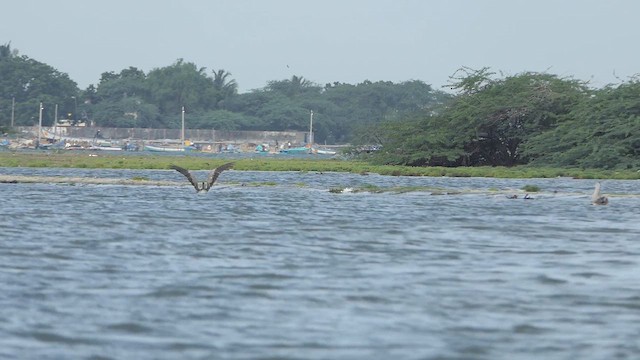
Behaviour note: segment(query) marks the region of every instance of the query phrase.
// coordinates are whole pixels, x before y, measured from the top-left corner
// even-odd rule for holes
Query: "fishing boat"
[[[145,150],[153,152],[183,152],[188,151],[186,147],[168,147],[160,146],[144,145],[144,150]]]
[[[293,147],[291,148],[285,148],[280,150],[280,153],[289,154],[306,154],[310,153],[310,149],[307,147]]]
[[[325,149],[319,148],[313,148],[312,151],[313,153],[321,155],[336,155],[337,153],[336,151],[332,150]]]
[[[313,124],[313,112],[311,109],[310,114],[310,121],[308,139],[306,146],[287,148],[280,149],[280,153],[289,154],[307,154],[330,155],[335,155],[336,151],[321,148],[317,147],[314,143]]]
[[[144,145],[144,150],[155,152],[173,152],[177,153],[186,152],[193,150],[196,150],[196,148],[190,145],[186,146],[185,139],[185,111],[184,106],[182,106],[181,115],[181,135],[180,144],[178,147],[164,146]]]
[[[88,149],[89,150],[111,151],[121,151],[124,149],[123,148],[118,146],[114,146],[109,143],[98,143],[100,144],[90,146]]]

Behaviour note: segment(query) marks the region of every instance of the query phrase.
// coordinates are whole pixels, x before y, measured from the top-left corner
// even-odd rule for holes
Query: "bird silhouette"
[[[595,183],[595,188],[593,193],[591,199],[593,205],[607,205],[608,203],[608,198],[600,193],[601,186],[600,182]]]
[[[185,176],[193,186],[198,193],[204,193],[209,191],[209,190],[223,171],[227,170],[233,167],[234,162],[230,162],[222,165],[210,171],[208,176],[207,181],[202,182],[198,182],[193,174],[188,170],[179,166],[175,165],[170,165],[170,169],[171,168],[179,172]]]

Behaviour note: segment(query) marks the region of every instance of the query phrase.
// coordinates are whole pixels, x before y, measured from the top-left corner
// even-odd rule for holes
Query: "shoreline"
[[[530,167],[526,166],[510,167],[416,167],[392,165],[377,165],[358,159],[344,159],[317,157],[298,157],[294,155],[285,155],[281,157],[269,157],[259,154],[244,157],[226,156],[193,156],[186,154],[177,155],[137,154],[112,154],[105,152],[100,154],[53,152],[49,151],[31,152],[0,151],[0,168],[70,168],[95,169],[165,170],[169,170],[172,163],[191,170],[209,170],[230,161],[235,162],[234,170],[243,171],[288,171],[311,172],[333,172],[352,173],[364,175],[373,174],[396,176],[513,178],[523,179],[550,178],[599,179],[640,180],[640,171],[633,169],[621,170]]]

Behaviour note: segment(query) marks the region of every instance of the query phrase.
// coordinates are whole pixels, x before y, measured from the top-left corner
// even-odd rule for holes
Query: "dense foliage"
[[[56,105],[61,118],[109,127],[179,128],[182,108],[186,111],[189,128],[228,130],[308,131],[310,110],[314,111],[314,137],[317,143],[351,143],[359,146],[355,150],[379,148],[367,157],[379,164],[418,166],[509,166],[525,165],[615,169],[632,169],[640,167],[640,80],[635,78],[599,89],[591,88],[584,82],[551,74],[526,72],[511,76],[498,76],[487,68],[476,70],[463,67],[451,77],[450,89],[454,95],[434,89],[418,79],[401,83],[364,81],[358,84],[334,83],[321,86],[299,76],[268,82],[265,87],[241,94],[230,73],[222,69],[210,70],[180,59],[169,66],[145,72],[133,67],[116,72],[104,72],[98,83],[82,90],[66,75],[45,64],[23,56],[7,44],[0,47],[0,128],[7,129],[14,109],[16,125],[35,125],[38,121],[39,102],[44,104],[43,125],[51,125],[56,118]]]
[[[635,78],[619,85],[597,90],[591,89],[583,82],[544,73],[524,73],[497,79],[487,68],[476,70],[462,68],[459,77],[453,76],[451,88],[459,92],[453,101],[436,113],[432,111],[399,121],[381,123],[376,129],[383,148],[373,158],[377,163],[428,166],[510,166],[528,164],[535,165],[592,168],[635,168],[640,166],[640,112],[640,83]]]
[[[310,111],[314,111],[314,138],[317,142],[340,143],[350,142],[361,129],[386,119],[398,118],[407,113],[444,101],[448,95],[420,81],[411,81],[397,84],[389,82],[365,82],[355,85],[337,83],[321,86],[296,75],[289,79],[268,82],[264,88],[242,94],[238,94],[237,85],[230,73],[222,69],[210,70],[180,59],[170,66],[154,69],[147,73],[133,67],[116,72],[103,72],[98,84],[82,91],[65,75],[26,57],[16,57],[8,44],[1,47],[0,70],[0,109],[0,125],[8,126],[10,117],[11,99],[15,96],[15,125],[34,125],[38,119],[38,102],[43,101],[48,111],[44,114],[43,125],[51,125],[54,121],[54,104],[60,104],[59,114],[74,123],[82,121],[105,127],[180,128],[182,108],[185,108],[189,128],[228,130],[308,131]]]
[[[70,113],[74,111],[75,97],[78,93],[77,84],[69,78],[67,74],[61,73],[50,66],[24,56],[19,56],[17,51],[11,49],[10,44],[0,46],[0,125],[5,127],[11,124],[11,110],[14,109],[14,125],[38,124],[40,103],[43,102],[43,118],[46,118],[49,124],[53,121],[55,114],[55,104],[59,104],[58,113]]]

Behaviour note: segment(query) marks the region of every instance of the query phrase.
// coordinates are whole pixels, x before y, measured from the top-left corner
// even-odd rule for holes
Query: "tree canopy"
[[[459,91],[449,104],[397,122],[384,122],[377,126],[383,148],[373,159],[379,163],[419,166],[432,165],[454,166],[469,165],[511,166],[528,164],[556,166],[574,166],[594,168],[630,168],[639,166],[640,140],[639,136],[640,84],[636,78],[619,85],[593,90],[584,82],[570,78],[560,78],[553,74],[527,72],[498,79],[488,68],[477,70],[462,68],[460,77],[452,76],[450,88]]]
[[[231,73],[221,68],[209,69],[181,59],[168,66],[153,69],[147,73],[135,67],[102,74],[98,83],[81,90],[69,77],[50,66],[20,54],[8,43],[0,47],[0,126],[6,128],[10,124],[11,110],[15,110],[15,125],[35,125],[38,120],[39,102],[44,104],[43,125],[51,125],[57,117],[87,122],[106,127],[180,128],[181,108],[185,107],[188,128],[229,130],[308,131],[310,110],[314,112],[314,139],[318,142],[378,145],[381,149],[370,158],[377,163],[419,166],[441,165],[446,166],[477,165],[503,166],[526,165],[604,168],[632,168],[640,166],[640,79],[636,78],[596,90],[583,81],[545,73],[525,72],[510,76],[499,75],[487,67],[479,69],[461,68],[450,77],[449,92],[440,91],[419,80],[396,83],[385,81],[366,81],[356,84],[335,82],[322,86],[296,74],[288,79],[269,81],[264,88],[240,94]]]

